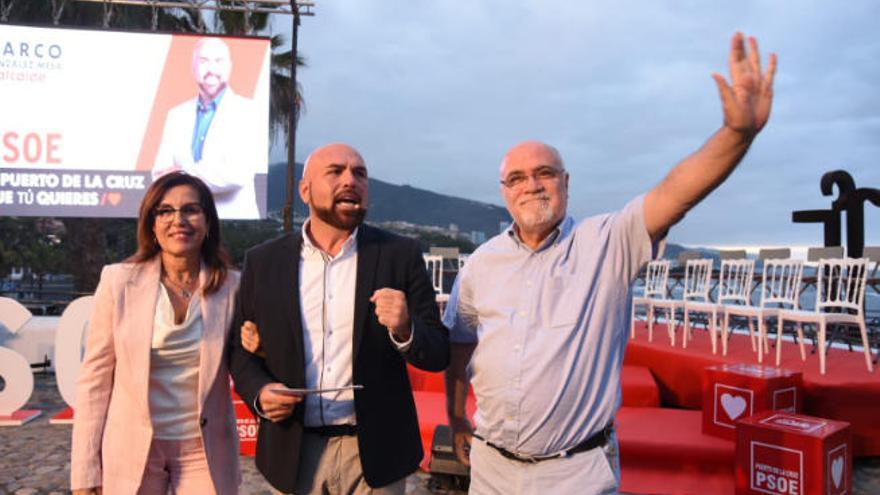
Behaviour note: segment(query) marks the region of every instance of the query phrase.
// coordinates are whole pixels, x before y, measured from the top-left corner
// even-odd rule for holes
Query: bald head
[[[335,161],[338,162],[354,160],[365,166],[365,162],[359,152],[351,146],[344,143],[332,143],[320,147],[314,150],[306,159],[302,173],[302,179],[305,180],[309,175],[315,173],[311,171]],[[314,163],[316,166],[310,166]]]
[[[204,103],[208,103],[218,96],[227,86],[231,70],[231,57],[229,48],[225,42],[218,38],[209,37],[200,39],[195,45],[193,53],[193,74],[199,89],[199,95]]]
[[[500,174],[503,179],[510,170],[512,164],[527,162],[531,164],[540,164],[557,167],[564,170],[563,162],[561,156],[556,148],[545,143],[538,141],[531,140],[522,142],[512,147],[505,155],[501,163],[500,170]]]

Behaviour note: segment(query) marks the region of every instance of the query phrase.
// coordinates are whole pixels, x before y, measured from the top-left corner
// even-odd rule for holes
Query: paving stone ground
[[[54,374],[38,372],[35,376],[35,391],[27,407],[42,410],[44,415],[21,427],[0,427],[0,494],[28,495],[45,494],[57,495],[69,493],[69,470],[70,426],[48,424],[49,417],[61,411],[65,406],[57,390]],[[854,470],[854,495],[880,495],[880,458],[856,459]],[[241,462],[243,481],[240,492],[245,495],[271,495],[269,486],[257,471],[251,458],[243,457]],[[438,486],[438,480],[432,479],[425,473],[416,473],[407,480],[407,495],[427,495],[432,494],[461,495],[463,491]]]

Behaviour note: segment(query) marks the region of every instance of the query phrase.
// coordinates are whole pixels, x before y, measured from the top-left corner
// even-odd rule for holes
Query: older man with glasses
[[[616,493],[620,480],[613,421],[620,401],[620,373],[628,333],[632,284],[642,266],[656,254],[656,245],[683,216],[732,172],[769,118],[776,58],[771,54],[768,68],[763,73],[754,37],[747,52],[740,32],[733,37],[730,58],[731,85],[715,73],[724,115],[724,125],[698,151],[678,164],[657,187],[630,202],[620,211],[576,221],[566,214],[569,178],[557,149],[534,140],[517,145],[506,154],[501,165],[501,191],[514,223],[507,231],[488,241],[471,256],[455,282],[443,321],[450,329],[451,363],[447,373],[447,406],[457,457],[471,466],[471,494]],[[477,399],[474,431],[465,413],[465,399],[471,382]]]

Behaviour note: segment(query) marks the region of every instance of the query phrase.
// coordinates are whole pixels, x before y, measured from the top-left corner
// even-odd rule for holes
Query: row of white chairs
[[[819,259],[816,275],[816,300],[814,309],[810,311],[799,309],[804,262],[791,259],[766,259],[763,264],[759,305],[752,305],[753,281],[756,261],[748,259],[722,259],[717,281],[717,301],[711,301],[713,261],[709,259],[691,259],[686,261],[682,299],[673,299],[667,294],[670,263],[667,259],[649,262],[646,273],[645,295],[633,298],[631,335],[635,337],[635,308],[640,305],[646,305],[648,336],[651,342],[656,310],[665,310],[670,344],[675,345],[676,314],[680,311],[683,326],[682,345],[685,349],[692,333],[690,322],[692,313],[706,313],[713,354],[717,353],[719,318],[722,354],[726,356],[731,317],[740,317],[746,319],[753,352],[757,351],[759,363],[763,361],[763,355],[770,350],[764,321],[771,317],[777,318],[776,355],[776,366],[781,362],[781,340],[784,323],[790,321],[795,323],[802,361],[806,359],[802,327],[804,323],[816,325],[820,360],[820,373],[825,374],[825,347],[827,327],[832,324],[853,325],[859,327],[868,371],[873,371],[871,351],[868,341],[864,310],[865,288],[870,258]],[[757,336],[754,330],[753,319],[757,324]]]

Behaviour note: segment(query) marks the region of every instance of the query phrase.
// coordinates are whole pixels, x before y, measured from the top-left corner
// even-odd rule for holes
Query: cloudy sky
[[[571,176],[570,212],[577,218],[615,209],[656,184],[675,163],[698,148],[722,123],[712,71],[725,73],[730,35],[737,30],[757,36],[763,53],[776,52],[780,58],[772,118],[735,174],[670,233],[672,242],[703,245],[819,245],[823,239],[821,225],[791,223],[792,210],[828,208],[832,198],[822,196],[818,184],[824,172],[842,168],[852,173],[858,187],[880,187],[880,39],[877,35],[880,3],[870,0],[705,2],[701,1],[429,0],[316,0],[315,16],[303,18],[299,47],[309,66],[298,73],[308,106],[299,127],[297,159],[301,160],[318,145],[333,141],[346,141],[362,151],[375,178],[502,205],[498,183],[498,165],[507,148],[524,139],[540,139],[559,147]],[[866,205],[867,242],[880,245],[880,208]]]

